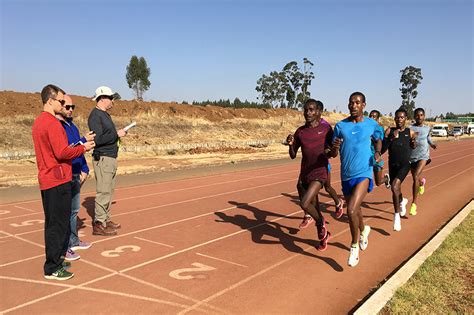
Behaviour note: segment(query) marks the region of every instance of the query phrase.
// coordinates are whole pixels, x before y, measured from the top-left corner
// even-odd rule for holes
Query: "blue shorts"
[[[373,167],[374,171],[379,171],[383,168],[384,162],[382,159],[380,162],[376,162],[375,157],[373,157]]]
[[[331,170],[331,165],[332,164],[328,163],[328,172],[332,171]]]
[[[348,196],[352,195],[352,190],[353,192],[354,187],[366,179],[369,179],[369,185],[367,191],[369,194],[373,189],[373,182],[372,178],[362,177],[357,177],[346,181],[342,181],[342,189],[344,196]]]

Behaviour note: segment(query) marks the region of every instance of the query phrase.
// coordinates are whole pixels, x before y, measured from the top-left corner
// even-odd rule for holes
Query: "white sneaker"
[[[407,198],[403,198],[400,204],[400,216],[405,216],[406,214],[406,206],[408,202],[408,199]]]
[[[352,267],[354,267],[358,264],[359,260],[359,246],[355,246],[355,248],[352,244],[350,251],[350,255],[348,261],[348,265]]]
[[[393,227],[394,231],[401,231],[401,218],[399,213],[395,213],[394,216],[394,223]]]
[[[364,229],[360,234],[360,243],[359,241],[360,248],[361,250],[365,250],[367,248],[368,244],[368,237],[371,230],[370,226],[365,225],[364,228]]]

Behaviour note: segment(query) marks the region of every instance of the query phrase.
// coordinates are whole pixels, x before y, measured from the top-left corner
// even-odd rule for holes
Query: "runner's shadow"
[[[237,208],[247,210],[253,213],[255,219],[248,218],[244,215],[238,214],[234,216],[230,216],[222,212],[214,212],[220,219],[215,222],[231,223],[251,232],[252,241],[258,244],[265,244],[269,245],[276,244],[280,244],[287,250],[291,252],[297,253],[311,257],[320,259],[332,267],[335,271],[342,272],[343,268],[332,258],[319,256],[313,254],[306,251],[296,244],[296,242],[302,243],[314,247],[318,246],[318,241],[299,238],[289,234],[295,234],[299,230],[295,228],[286,226],[276,222],[270,222],[266,220],[268,214],[275,215],[275,213],[265,211],[247,204],[233,201],[229,201],[229,203],[237,206]],[[269,237],[272,239],[267,239],[263,237]],[[278,217],[284,217],[286,216],[280,215]],[[289,233],[285,233],[285,229]]]
[[[389,233],[383,229],[379,228],[378,228],[371,226],[371,230],[375,231],[384,236],[390,236],[390,233]]]
[[[294,195],[287,193],[282,193],[280,194],[286,197],[290,198],[290,201],[298,205],[300,204],[299,196],[298,195]]]

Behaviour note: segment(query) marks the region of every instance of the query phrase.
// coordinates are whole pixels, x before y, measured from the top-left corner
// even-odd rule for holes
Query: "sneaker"
[[[344,201],[341,197],[339,204],[340,205],[336,205],[336,210],[335,215],[337,219],[341,218],[343,214]]]
[[[410,210],[410,215],[415,216],[417,213],[417,205],[413,203],[412,204]]]
[[[328,232],[327,231],[326,224],[324,218],[325,217],[321,217],[322,224],[316,224],[318,235],[319,240],[324,240],[322,239],[326,238]]]
[[[366,225],[365,224],[364,229],[360,234],[360,240],[359,245],[360,243],[360,249],[365,251],[368,246],[368,237],[370,233],[371,229],[370,226]]]
[[[116,223],[112,221],[107,221],[106,223],[106,227],[110,227],[114,229],[119,229],[121,228],[121,224],[120,223]]]
[[[394,223],[393,227],[394,231],[401,231],[401,218],[399,213],[395,213],[394,216]]]
[[[84,250],[89,248],[93,245],[90,243],[84,242],[80,240],[78,244],[71,247],[72,250],[75,251],[80,250]]]
[[[327,248],[328,240],[330,239],[331,233],[328,231],[325,238],[322,240],[320,242],[316,247],[317,250],[320,251],[325,251]]]
[[[66,254],[64,259],[67,261],[72,261],[80,259],[80,255],[76,253],[75,253],[71,248],[67,250]]]
[[[408,202],[408,199],[404,198],[403,198],[400,204],[400,214],[401,216],[405,216],[406,214],[406,206]]]
[[[422,178],[421,181],[421,185],[419,187],[419,195],[423,195],[425,190],[424,185],[425,187],[426,182],[426,178]]]
[[[314,220],[311,216],[309,216],[305,215],[303,219],[303,220],[299,226],[300,229],[304,229],[308,227]]]
[[[62,266],[66,271],[68,269],[71,268],[71,263],[67,261],[63,261]]]
[[[392,188],[391,187],[390,181],[390,177],[388,173],[387,172],[384,176],[385,182],[385,187],[388,189]]]
[[[110,236],[117,235],[117,231],[114,229],[108,226],[103,227],[105,226],[100,222],[95,222],[93,226],[93,235]]]
[[[45,278],[51,280],[57,280],[62,281],[67,280],[73,277],[75,275],[72,273],[67,271],[62,267],[50,275],[44,275]]]
[[[348,265],[352,267],[354,267],[358,264],[359,260],[359,248],[358,244],[353,244],[351,247],[350,251],[350,255],[348,259]]]

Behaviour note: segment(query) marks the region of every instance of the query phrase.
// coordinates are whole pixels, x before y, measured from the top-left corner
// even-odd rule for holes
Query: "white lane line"
[[[20,209],[36,213],[43,213],[40,211],[36,211],[28,208],[15,205],[14,207]]]
[[[211,259],[223,262],[234,265],[246,268],[248,268],[248,266],[237,263],[230,261],[222,259],[207,255],[199,253],[197,253],[195,254],[204,257],[206,257]]]
[[[212,295],[207,298],[202,300],[202,303],[207,303],[224,294],[238,287],[279,266],[297,257],[301,256],[301,254],[297,253],[262,270],[232,285]],[[474,168],[474,167],[470,167],[462,172],[452,176],[428,188],[427,191],[429,191],[452,179],[457,177],[470,170]],[[335,234],[332,238],[333,240],[337,237],[343,234],[348,232],[351,228],[345,228],[345,229]],[[193,308],[201,305],[199,303],[179,313],[180,314],[184,314],[195,309]],[[392,209],[392,206],[391,206],[376,213],[375,215],[383,214],[386,211]],[[309,246],[305,248],[304,247],[303,251],[307,251],[315,248],[313,246]],[[364,222],[375,220],[375,218],[364,218]]]
[[[210,198],[227,195],[244,191],[253,190],[257,188],[267,187],[289,182],[293,182],[296,180],[292,178],[293,179],[274,182],[267,184],[250,187],[220,193],[198,197],[190,199],[174,202],[157,206],[150,207],[136,210],[123,213],[115,214],[114,217],[142,212],[156,209],[176,205]]]
[[[0,267],[4,267],[10,265],[20,263],[31,260],[38,258],[43,257],[46,255],[44,254],[39,254],[41,255],[34,256],[19,260],[14,261],[0,265]]]
[[[137,237],[133,237],[136,239],[148,242],[155,244],[160,245],[171,248],[173,248],[175,247],[167,244],[166,244],[150,240],[143,238]]]

